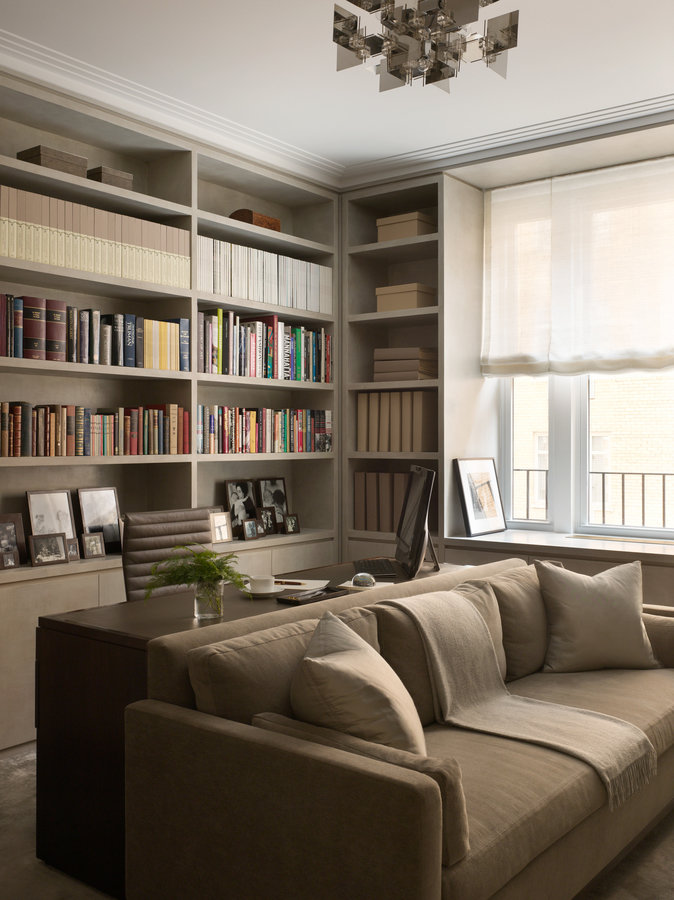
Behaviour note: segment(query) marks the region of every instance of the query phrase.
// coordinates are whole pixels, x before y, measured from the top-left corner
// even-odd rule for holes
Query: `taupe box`
[[[378,241],[384,241],[407,238],[421,235],[434,233],[438,228],[435,222],[429,215],[419,212],[411,212],[377,219],[376,223],[378,231]]]
[[[392,286],[376,288],[377,306],[377,312],[387,312],[405,309],[410,309],[434,306],[437,302],[437,290],[430,286],[418,283],[410,283]]]
[[[87,171],[87,159],[76,155],[41,145],[39,145],[17,153],[17,159],[46,167],[77,176],[86,177]]]
[[[88,170],[87,175],[88,178],[102,183],[132,190],[133,188],[133,174],[118,170],[105,166],[100,166]]]

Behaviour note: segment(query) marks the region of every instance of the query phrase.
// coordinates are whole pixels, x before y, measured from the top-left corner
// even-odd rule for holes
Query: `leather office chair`
[[[143,599],[147,583],[151,576],[151,568],[154,563],[169,558],[173,546],[196,543],[211,546],[211,535],[209,513],[222,511],[222,507],[201,508],[125,513],[122,552],[122,562],[127,602]],[[159,596],[185,590],[181,585],[156,589],[152,596]]]

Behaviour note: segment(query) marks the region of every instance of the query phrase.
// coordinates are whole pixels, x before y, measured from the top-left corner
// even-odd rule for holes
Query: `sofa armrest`
[[[196,896],[204,898],[229,897],[239,900],[273,900],[286,895],[298,900],[371,900],[374,896],[395,900],[439,900],[441,894],[442,820],[440,790],[431,777],[386,763],[161,702],[148,700],[132,704],[126,711],[126,831],[128,900]]]
[[[665,667],[674,669],[674,616],[644,613],[643,620],[654,653],[658,661]]]

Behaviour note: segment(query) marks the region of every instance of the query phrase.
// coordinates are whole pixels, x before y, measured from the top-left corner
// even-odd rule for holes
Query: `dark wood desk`
[[[124,897],[124,709],[128,704],[147,696],[146,648],[150,639],[212,624],[215,619],[202,625],[194,619],[192,593],[187,593],[39,618],[36,639],[37,808],[37,856],[47,863],[115,897]],[[274,600],[248,600],[232,587],[225,599],[225,612],[221,621],[230,621],[288,608]],[[311,571],[311,577],[330,579],[334,585],[353,576],[353,564],[346,563]]]

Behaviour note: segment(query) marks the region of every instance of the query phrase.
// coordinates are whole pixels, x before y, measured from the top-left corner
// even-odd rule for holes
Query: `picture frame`
[[[255,482],[251,479],[242,478],[234,480],[225,481],[226,502],[225,507],[230,511],[232,535],[239,538],[243,537],[243,521],[256,517],[255,490]]]
[[[286,534],[295,534],[300,533],[300,529],[299,518],[297,514],[294,513],[284,516],[284,529]]]
[[[84,533],[93,533],[100,532],[103,537],[106,553],[121,553],[120,511],[115,487],[97,487],[95,488],[78,488],[78,497]]]
[[[209,512],[211,535],[211,541],[213,544],[220,543],[231,542],[233,538],[232,529],[231,516],[229,512]]]
[[[28,536],[31,561],[32,566],[41,566],[68,563],[69,561],[65,532],[58,533],[42,533]]]
[[[276,522],[275,509],[272,507],[257,507],[256,511],[257,513],[257,518],[261,520],[263,525],[265,535],[276,533],[277,529]]]
[[[255,518],[251,518],[243,521],[242,528],[244,541],[255,540],[259,537],[257,525],[258,520]]]
[[[23,521],[23,516],[19,513],[9,513],[7,514],[0,514],[0,553],[16,550],[18,553],[19,565],[26,563],[28,560]]]
[[[467,535],[472,536],[497,532],[506,530],[504,511],[499,487],[494,458],[465,458],[452,460],[458,487],[464,521]]]
[[[257,532],[258,537],[262,537],[266,536],[265,525],[261,517],[257,516],[256,518]]]
[[[64,533],[66,538],[72,539],[76,537],[70,490],[46,490],[44,491],[26,491],[31,531],[34,536]]]
[[[69,561],[80,560],[80,553],[79,544],[77,538],[67,539],[66,540],[67,549]]]
[[[19,568],[20,564],[20,559],[18,549],[8,549],[6,550],[0,550],[0,570],[5,569]]]
[[[82,550],[82,555],[85,559],[96,558],[101,558],[106,556],[105,545],[102,532],[91,532],[81,534]]]
[[[259,505],[260,508],[273,508],[275,512],[275,519],[278,532],[283,528],[284,517],[288,514],[288,504],[285,480],[283,477],[258,479]]]

